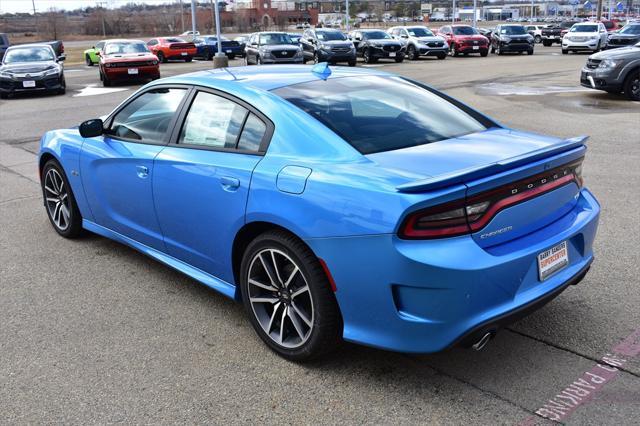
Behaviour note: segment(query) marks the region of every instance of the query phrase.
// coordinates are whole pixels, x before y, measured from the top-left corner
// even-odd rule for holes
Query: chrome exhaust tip
[[[481,337],[478,341],[471,346],[473,350],[478,351],[482,350],[487,344],[491,339],[493,337],[493,333],[489,332],[486,333],[486,334]]]

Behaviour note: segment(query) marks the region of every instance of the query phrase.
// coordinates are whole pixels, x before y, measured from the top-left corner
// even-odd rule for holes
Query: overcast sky
[[[95,6],[99,3],[99,0],[34,0],[37,12],[44,12],[53,7],[60,9],[75,9],[80,7]],[[21,12],[32,13],[33,9],[32,0],[0,0],[0,13],[12,13]],[[116,7],[128,3],[143,3],[152,4],[177,3],[178,0],[101,0],[109,7]],[[182,0],[183,3],[190,4],[190,0]]]

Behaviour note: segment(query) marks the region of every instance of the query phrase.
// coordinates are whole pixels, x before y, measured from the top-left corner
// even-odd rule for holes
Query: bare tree
[[[42,29],[45,34],[53,40],[57,40],[60,36],[66,32],[66,17],[64,13],[59,10],[55,8],[50,8],[44,15],[44,22],[42,22]]]

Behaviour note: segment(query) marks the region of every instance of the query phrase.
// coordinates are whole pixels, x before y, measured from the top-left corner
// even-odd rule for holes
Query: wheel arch
[[[295,237],[308,247],[311,252],[314,251],[304,241],[301,237],[291,230],[284,226],[272,222],[264,221],[256,221],[247,223],[242,227],[237,232],[232,245],[231,259],[233,276],[236,288],[234,298],[237,302],[242,300],[240,290],[240,269],[244,253],[249,244],[257,237],[262,234],[269,231],[278,230],[283,231]]]

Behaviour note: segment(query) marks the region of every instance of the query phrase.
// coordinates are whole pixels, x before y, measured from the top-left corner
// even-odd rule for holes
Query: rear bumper
[[[580,280],[593,260],[592,246],[597,229],[600,207],[588,190],[582,188],[573,209],[549,225],[524,236],[489,249],[483,249],[469,236],[435,240],[415,241],[401,240],[392,234],[343,238],[310,239],[306,241],[315,253],[326,262],[337,286],[336,296],[343,316],[345,340],[400,352],[421,353],[437,352],[459,343],[466,343],[484,331],[498,329],[542,306],[571,284]],[[537,254],[567,240],[570,264],[542,282],[538,279]]]
[[[197,55],[197,49],[190,49],[186,50],[171,50],[163,51],[165,58],[175,60],[192,58]]]

